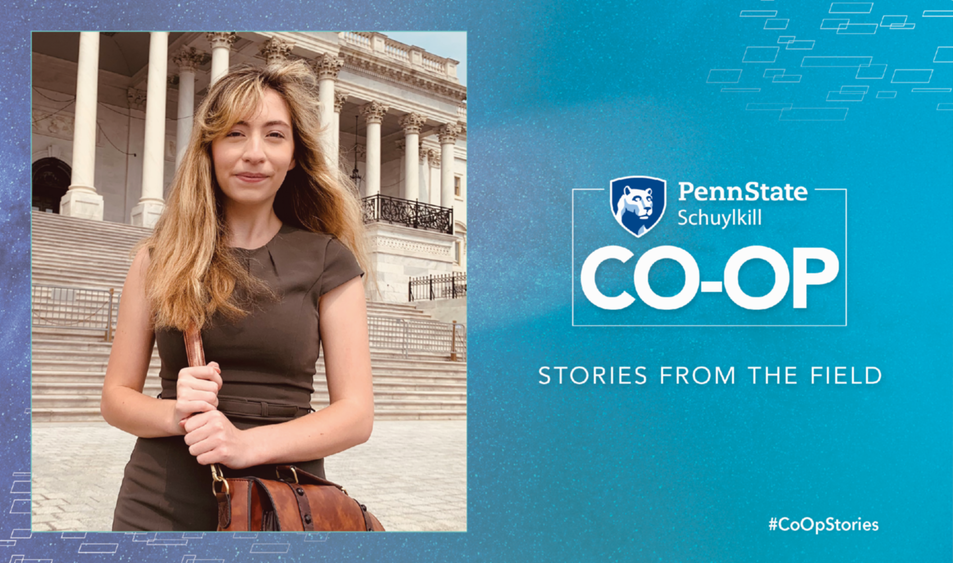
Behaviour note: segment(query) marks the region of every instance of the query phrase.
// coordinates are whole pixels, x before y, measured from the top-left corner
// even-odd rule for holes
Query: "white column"
[[[73,139],[71,184],[60,202],[60,213],[64,215],[99,220],[103,219],[103,197],[95,191],[95,157],[97,130],[98,67],[99,61],[99,32],[80,32],[77,70],[77,82]]]
[[[361,107],[361,113],[365,116],[367,128],[366,139],[366,187],[365,196],[372,196],[380,194],[381,182],[381,124],[388,107],[375,101],[373,101]]]
[[[404,192],[400,197],[412,201],[419,200],[419,176],[418,172],[419,162],[419,132],[426,119],[416,113],[410,113],[400,118],[399,123],[405,132],[405,177]]]
[[[334,147],[333,156],[337,159],[339,159],[341,154],[340,141],[340,122],[341,112],[346,101],[347,95],[339,92],[335,92],[334,99],[334,106],[332,130],[332,146]],[[340,165],[338,162],[334,169],[339,169]]]
[[[166,84],[169,32],[150,32],[149,65],[148,69],[144,144],[143,157],[142,194],[138,204],[131,211],[131,223],[136,226],[153,227],[157,221],[164,207],[163,190],[164,156],[164,148],[166,112]]]
[[[208,32],[206,36],[211,46],[212,51],[212,55],[210,79],[210,87],[222,76],[228,72],[229,66],[229,57],[231,45],[237,40],[237,34],[233,32]]]
[[[334,171],[338,171],[338,146],[336,133],[339,123],[335,123],[335,107],[336,103],[335,88],[335,83],[340,70],[345,62],[342,58],[322,52],[310,63],[319,80],[319,95],[320,119],[323,127],[322,136],[322,141],[325,148],[326,161],[330,169]]]
[[[193,47],[181,49],[173,58],[173,62],[179,67],[178,100],[177,109],[176,168],[180,165],[191,135],[194,113],[195,72],[202,59],[202,54]]]
[[[419,165],[418,169],[419,185],[418,189],[419,199],[424,203],[429,203],[429,192],[428,188],[429,164],[428,165],[429,150],[426,149],[421,145],[418,152],[419,156]]]
[[[429,166],[428,170],[427,181],[429,188],[428,192],[429,198],[428,203],[435,205],[440,205],[440,192],[441,190],[439,182],[433,182],[433,169],[440,170],[440,151],[432,150],[428,150],[428,156]]]
[[[440,205],[444,207],[453,207],[454,197],[454,148],[457,136],[460,132],[459,128],[456,124],[450,123],[441,127],[438,132],[438,136],[441,146],[441,194]]]

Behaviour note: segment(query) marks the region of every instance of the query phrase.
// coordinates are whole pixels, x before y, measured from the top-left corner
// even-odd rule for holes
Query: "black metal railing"
[[[102,332],[107,342],[112,340],[118,316],[120,292],[113,289],[106,290],[39,285],[31,285],[31,318],[33,327],[75,329]]]
[[[449,274],[431,275],[410,279],[408,283],[408,298],[410,302],[443,299],[453,299],[467,296],[467,274],[463,272],[454,272]]]
[[[363,217],[365,223],[384,221],[402,225],[414,228],[430,230],[449,234],[453,234],[453,209],[405,199],[377,194],[362,199]]]

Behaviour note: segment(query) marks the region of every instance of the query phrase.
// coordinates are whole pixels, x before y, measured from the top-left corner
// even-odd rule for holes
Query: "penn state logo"
[[[632,176],[615,179],[610,182],[610,204],[613,215],[618,223],[634,236],[641,237],[652,229],[659,221],[664,213],[666,201],[666,181],[657,178],[644,176]]]

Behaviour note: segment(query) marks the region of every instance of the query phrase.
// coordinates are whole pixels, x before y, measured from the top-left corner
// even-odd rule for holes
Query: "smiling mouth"
[[[265,179],[269,176],[262,174],[243,173],[235,175],[240,179],[245,181],[254,182],[260,181]]]

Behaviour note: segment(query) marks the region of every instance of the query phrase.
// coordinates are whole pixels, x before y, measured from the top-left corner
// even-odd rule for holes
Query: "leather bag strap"
[[[183,334],[187,357],[190,367],[200,367],[206,365],[202,340],[201,333],[195,325],[190,325]]]
[[[307,495],[303,487],[298,484],[283,482],[291,491],[297,502],[299,515],[303,526],[303,531],[314,531],[312,511]]]
[[[190,368],[191,367],[201,367],[206,365],[203,343],[200,330],[192,323],[183,333],[184,342]],[[228,507],[230,513],[230,496],[227,487],[221,492],[215,491],[213,486],[213,490],[222,507],[222,500]],[[218,481],[217,477],[221,475],[221,471],[215,463],[211,467],[213,479]],[[220,521],[224,521],[228,520],[220,514]]]
[[[296,466],[287,464],[276,465],[278,477],[287,481],[293,481],[297,483],[327,486],[332,486],[346,493],[346,491],[342,486],[308,472]],[[288,479],[287,476],[292,476],[292,479]]]

